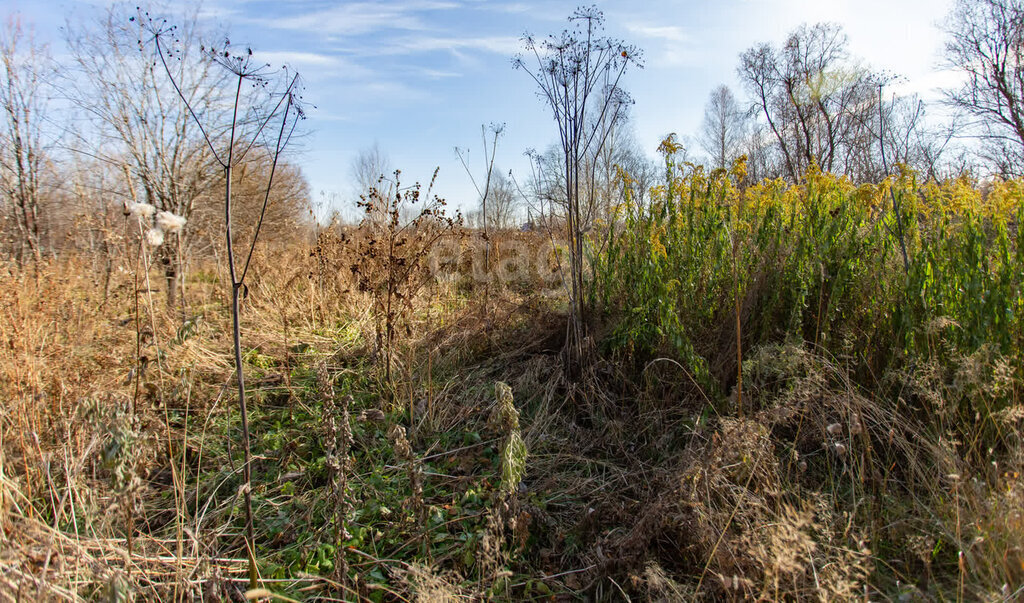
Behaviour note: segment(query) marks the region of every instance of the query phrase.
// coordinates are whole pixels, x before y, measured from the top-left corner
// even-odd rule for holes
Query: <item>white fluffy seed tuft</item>
[[[129,213],[141,219],[147,219],[155,215],[156,209],[153,205],[146,203],[130,202],[127,207]]]
[[[146,231],[146,240],[148,244],[154,247],[160,246],[164,240],[164,232],[158,228],[152,228]]]
[[[167,211],[161,211],[156,216],[156,226],[165,233],[172,234],[180,232],[186,223],[186,219],[182,217]]]

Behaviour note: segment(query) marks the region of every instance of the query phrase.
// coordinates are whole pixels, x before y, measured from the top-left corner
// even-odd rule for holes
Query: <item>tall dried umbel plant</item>
[[[200,130],[216,162],[223,171],[225,236],[231,293],[232,332],[238,396],[242,427],[244,496],[246,511],[246,547],[249,560],[250,587],[254,588],[258,585],[251,494],[251,451],[240,335],[239,306],[251,260],[270,198],[275,172],[282,154],[293,136],[298,122],[305,117],[301,102],[299,77],[285,69],[273,72],[268,64],[255,64],[250,47],[240,54],[233,52],[229,39],[214,47],[201,47],[207,58],[230,74],[229,80],[234,84],[232,117],[225,139],[215,139],[209,134],[215,124],[207,124],[193,109],[189,99],[181,90],[167,61],[180,58],[175,46],[175,26],[151,17],[148,12],[139,11],[137,18],[151,38],[140,45],[144,48],[152,42],[156,59],[163,67],[172,85]],[[241,262],[235,257],[232,214],[232,175],[234,168],[244,161],[248,153],[254,151],[269,154],[270,164],[261,211],[247,252]],[[243,85],[248,93],[243,95]]]
[[[494,173],[494,164],[498,140],[504,130],[505,124],[492,123],[489,128],[490,132],[490,146],[488,150],[488,129],[481,125],[481,136],[485,171],[483,175],[483,188],[478,183],[467,161],[469,150],[455,147],[456,154],[463,166],[480,199],[481,209],[481,226],[483,230],[485,243],[484,260],[484,272],[489,275],[490,269],[490,244],[488,228],[489,224],[489,214],[487,208],[487,203],[492,191],[492,177]]]
[[[494,164],[498,141],[506,125],[494,123],[490,124],[491,142],[488,150],[488,130],[481,124],[481,132],[483,155],[485,171],[483,175],[483,188],[478,184],[467,162],[466,157],[469,153],[469,149],[454,148],[456,153],[480,198],[481,226],[483,231],[484,247],[483,265],[485,278],[484,302],[482,306],[484,318],[489,321],[490,284],[491,276],[490,272],[491,238],[489,227],[488,199],[492,194],[492,176],[494,176]]]
[[[523,41],[526,53],[532,55],[537,67],[531,69],[522,55],[513,60],[514,67],[526,71],[538,88],[538,95],[551,110],[558,129],[563,162],[564,205],[569,267],[567,288],[570,308],[565,351],[570,376],[578,378],[586,339],[586,305],[584,295],[584,257],[585,239],[588,228],[584,214],[588,180],[591,176],[586,160],[588,154],[599,154],[616,122],[622,118],[631,99],[619,82],[630,65],[640,67],[640,51],[635,47],[602,35],[604,14],[595,7],[583,7],[576,10],[569,19],[573,26],[560,34],[539,40],[528,34]]]

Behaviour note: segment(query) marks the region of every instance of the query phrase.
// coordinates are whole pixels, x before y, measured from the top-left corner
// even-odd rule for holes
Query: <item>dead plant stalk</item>
[[[224,217],[227,260],[231,286],[232,337],[241,423],[244,460],[243,469],[243,488],[246,511],[246,548],[249,561],[249,580],[251,589],[258,586],[251,493],[251,459],[250,438],[241,345],[239,306],[247,275],[268,205],[278,162],[294,131],[298,120],[305,116],[297,102],[299,82],[297,74],[291,76],[279,99],[263,117],[257,116],[255,122],[256,128],[247,143],[241,140],[239,110],[242,103],[242,84],[249,83],[256,89],[266,88],[270,82],[265,66],[252,65],[252,52],[249,48],[246,55],[233,55],[226,41],[222,49],[209,49],[209,58],[234,75],[236,81],[231,122],[228,132],[227,151],[218,152],[206,128],[179,87],[167,62],[167,56],[175,57],[175,49],[164,47],[161,40],[174,34],[174,26],[159,24],[146,13],[140,13],[139,17],[146,29],[151,33],[157,54],[173,87],[188,110],[224,174]],[[280,115],[280,124],[276,139],[268,148],[272,159],[261,210],[245,260],[239,272],[234,250],[232,210],[232,170],[256,144],[268,124]],[[236,140],[242,149],[236,154]]]

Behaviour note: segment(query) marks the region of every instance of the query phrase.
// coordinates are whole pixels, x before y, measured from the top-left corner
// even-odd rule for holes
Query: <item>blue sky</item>
[[[540,36],[559,32],[578,3],[558,0],[369,0],[358,1],[298,0],[206,0],[202,17],[212,27],[227,28],[234,43],[250,44],[260,59],[276,64],[286,62],[301,72],[306,82],[306,100],[316,105],[305,124],[310,132],[296,161],[302,165],[317,202],[321,192],[346,200],[353,198],[348,169],[357,151],[377,143],[408,181],[429,179],[434,168],[440,166],[438,192],[455,206],[472,208],[476,194],[452,148],[469,146],[471,166],[483,170],[479,126],[497,121],[507,124],[497,152],[497,165],[525,180],[528,169],[523,153],[526,148],[542,149],[556,140],[555,129],[527,74],[512,69],[511,59],[521,47],[520,38],[526,31]],[[597,3],[607,17],[607,34],[643,48],[645,68],[627,73],[624,83],[636,101],[632,113],[637,140],[651,154],[666,133],[692,134],[698,129],[708,95],[714,86],[724,82],[740,92],[735,73],[739,52],[764,40],[777,44],[799,24],[830,20],[844,25],[852,51],[867,66],[906,76],[900,91],[921,93],[926,100],[937,96],[936,86],[951,84],[956,77],[941,67],[942,24],[951,6],[948,0],[652,0]],[[56,55],[61,51],[59,29],[66,17],[87,18],[109,3],[104,0],[0,0],[5,15],[18,10]]]

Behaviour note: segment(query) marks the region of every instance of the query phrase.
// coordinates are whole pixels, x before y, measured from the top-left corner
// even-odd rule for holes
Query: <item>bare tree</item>
[[[773,134],[765,123],[755,117],[751,117],[748,122],[748,133],[743,142],[743,152],[747,157],[747,170],[746,183],[750,184],[759,182],[767,178],[776,178],[782,176],[785,172],[781,154]]]
[[[211,190],[219,171],[201,128],[193,121],[183,104],[167,101],[175,93],[158,63],[139,54],[140,41],[148,37],[140,22],[126,22],[111,8],[99,22],[66,25],[65,36],[73,63],[61,84],[65,96],[80,109],[86,121],[71,131],[76,149],[122,169],[129,178],[128,186],[145,202],[190,220],[197,203]],[[179,20],[182,24],[175,33],[180,51],[171,67],[174,80],[196,114],[218,128],[204,133],[217,142],[227,135],[223,123],[230,123],[231,102],[227,77],[202,51],[196,8]],[[168,305],[174,305],[183,269],[182,249],[187,254],[192,230],[187,225],[178,236],[181,245],[169,244],[159,247],[160,261],[165,267]]]
[[[962,87],[945,92],[947,101],[970,118],[973,131],[983,143],[985,156],[1003,176],[1019,176],[1024,174],[1024,3],[1020,0],[956,0],[947,29],[946,57],[948,64],[968,76]]]
[[[551,144],[543,153],[531,148],[524,153],[530,161],[531,173],[526,185],[527,192],[522,192],[521,196],[527,204],[529,211],[537,216],[537,223],[551,230],[554,226],[556,215],[555,206],[560,207],[560,214],[564,209],[564,201],[566,197],[564,184],[559,175],[565,172],[562,162],[564,158],[560,149]]]
[[[349,171],[357,200],[368,195],[372,189],[380,189],[382,180],[390,177],[395,173],[388,156],[375,141],[371,146],[361,149],[352,160]]]
[[[623,195],[623,186],[629,187],[632,200],[642,205],[649,197],[650,188],[660,175],[659,167],[641,149],[627,123],[623,122],[609,132],[606,143],[598,153],[584,156],[582,172],[586,175],[581,193],[582,218],[580,224],[584,233],[591,233],[593,220],[598,217],[608,218],[612,213],[612,207]],[[527,183],[527,192],[520,194],[520,199],[525,201],[531,217],[543,224],[555,218],[563,219],[566,211],[564,179],[564,156],[559,148],[551,145],[543,154],[530,149],[527,153],[531,164],[531,176]],[[619,168],[629,178],[619,178]]]
[[[487,209],[488,198],[491,193],[491,185],[494,172],[494,164],[498,140],[504,130],[504,124],[492,123],[490,127],[491,137],[490,145],[488,145],[487,128],[481,124],[481,133],[484,164],[485,170],[483,180],[483,188],[478,184],[466,160],[469,150],[455,147],[455,151],[480,198],[480,207],[481,223],[484,234],[484,273],[490,275],[490,246],[489,227],[491,226]]]
[[[41,215],[41,177],[47,150],[43,135],[43,122],[46,112],[47,100],[44,94],[44,72],[48,58],[45,47],[36,45],[31,37],[26,35],[18,16],[11,16],[0,34],[0,109],[3,121],[0,131],[0,187],[5,211],[16,226],[17,235],[11,246],[17,261],[23,263],[27,252],[38,262],[42,255]]]
[[[893,95],[887,100],[882,93],[877,98],[877,112],[870,121],[872,129],[875,133],[875,145],[856,145],[850,149],[847,162],[849,175],[856,181],[878,182],[891,173],[887,166],[901,165],[908,167],[925,179],[937,179],[943,170],[944,157],[955,131],[951,123],[939,124],[928,123],[925,104],[915,95],[903,96]]]
[[[596,219],[602,219],[607,223],[614,214],[613,208],[621,198],[619,170],[624,169],[630,174],[630,178],[644,178],[644,156],[636,141],[627,105],[620,108],[617,113],[606,113],[602,124],[600,115],[592,115],[593,127],[605,141],[603,145],[585,156],[586,174],[587,178],[583,198],[583,218],[580,222],[584,232],[590,232]]]
[[[515,227],[520,208],[520,199],[513,180],[498,169],[496,169],[491,182],[485,226],[485,215],[481,208],[467,212],[464,216],[467,225],[482,230],[486,228],[488,233]]]
[[[519,207],[513,183],[501,170],[496,170],[491,179],[489,198],[490,209],[488,215],[489,228],[493,230],[499,230],[511,228],[516,225],[516,218]]]
[[[631,137],[627,143],[622,147],[616,158],[616,165],[620,167],[629,178],[620,181],[619,185],[630,189],[629,195],[634,201],[637,207],[643,207],[650,198],[650,190],[660,175],[657,164],[651,158],[646,155],[635,139]],[[621,194],[620,198],[625,198],[625,194]]]
[[[570,375],[578,377],[586,332],[586,307],[584,297],[584,210],[582,193],[586,184],[585,159],[589,153],[597,154],[605,144],[610,130],[606,125],[615,123],[630,100],[628,93],[620,86],[621,79],[629,65],[639,65],[639,50],[620,41],[601,36],[604,20],[603,13],[594,7],[577,9],[570,17],[571,28],[541,41],[527,35],[524,39],[525,49],[536,59],[536,71],[529,70],[521,55],[514,60],[514,66],[527,72],[537,86],[540,96],[552,111],[558,130],[563,158],[566,208],[565,212],[570,281],[568,285],[570,314],[567,329],[566,350]]]
[[[801,179],[811,164],[824,170],[844,173],[848,170],[851,148],[871,145],[876,138],[871,128],[877,108],[876,92],[879,76],[860,67],[849,56],[846,36],[838,25],[821,23],[811,26],[801,26],[791,34],[779,50],[768,44],[760,44],[743,52],[738,72],[778,144],[786,176],[795,181]]]
[[[652,166],[638,146],[625,118],[625,113],[621,113],[614,127],[598,124],[595,120],[590,122],[593,127],[606,129],[603,135],[605,142],[596,152],[589,152],[581,157],[579,205],[580,212],[579,227],[584,234],[591,233],[595,219],[609,217],[619,191],[618,168],[625,169],[630,176],[649,186]],[[552,145],[542,153],[531,150],[527,153],[531,160],[532,176],[529,182],[532,200],[530,210],[538,215],[565,219],[568,208],[564,177],[565,171],[565,156],[559,147]],[[646,196],[646,185],[634,191]]]
[[[725,169],[737,158],[741,155],[746,132],[746,114],[728,86],[720,85],[711,92],[705,110],[702,125],[698,136],[698,140],[702,148],[709,156],[714,168]]]
[[[263,204],[268,176],[272,166],[270,158],[261,154],[249,154],[245,161],[238,164],[232,173],[233,216],[238,225],[234,234],[234,244],[238,246],[251,239],[262,212],[261,235],[269,241],[285,243],[300,233],[310,220],[311,206],[309,187],[301,170],[297,165],[281,160],[276,167],[268,204],[264,211]],[[198,249],[214,247],[223,258],[224,246],[221,230],[223,226],[223,209],[220,204],[200,203],[193,213],[193,246]],[[217,188],[224,189],[223,171],[216,181]]]

